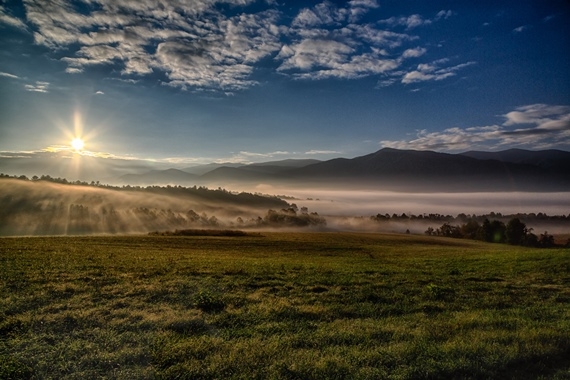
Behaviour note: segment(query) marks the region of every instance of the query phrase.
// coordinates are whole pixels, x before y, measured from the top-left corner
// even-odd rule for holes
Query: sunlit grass
[[[454,240],[408,236],[339,233],[323,234],[265,233],[261,236],[232,237],[166,237],[158,236],[18,238],[0,238],[1,283],[0,314],[0,378],[245,378],[306,379],[335,378],[570,378],[570,249],[543,250]]]

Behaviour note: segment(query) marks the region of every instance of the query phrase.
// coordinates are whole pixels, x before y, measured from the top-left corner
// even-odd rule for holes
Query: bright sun
[[[84,147],[84,141],[80,138],[74,138],[71,142],[71,146],[77,151],[81,151]]]

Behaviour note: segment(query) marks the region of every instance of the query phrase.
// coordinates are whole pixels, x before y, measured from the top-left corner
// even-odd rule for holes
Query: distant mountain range
[[[120,177],[119,182],[131,184],[178,184],[182,185],[197,184],[228,186],[238,183],[262,183],[336,187],[348,188],[361,187],[370,187],[409,191],[515,191],[570,191],[570,152],[554,150],[533,151],[514,149],[497,152],[484,152],[472,151],[459,154],[451,154],[428,151],[400,150],[385,148],[374,153],[350,159],[338,158],[326,161],[310,160],[288,160],[251,164],[211,164],[193,167],[181,170],[173,169],[152,171],[142,174],[128,174]]]

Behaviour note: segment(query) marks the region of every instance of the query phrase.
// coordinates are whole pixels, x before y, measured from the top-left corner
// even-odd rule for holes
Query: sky
[[[10,173],[11,162],[78,155],[103,161],[182,167],[211,162],[257,162],[296,158],[326,159],[366,155],[385,147],[457,153],[470,150],[498,151],[511,148],[570,150],[570,2],[565,0],[467,1],[432,1],[370,0],[297,2],[266,0],[9,0],[0,3],[0,171]],[[70,145],[73,138],[81,138],[86,146],[78,150]]]

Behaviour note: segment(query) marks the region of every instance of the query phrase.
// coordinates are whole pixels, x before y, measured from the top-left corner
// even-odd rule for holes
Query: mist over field
[[[186,228],[190,225],[198,225],[206,227],[215,227],[234,220],[239,216],[243,218],[252,218],[263,214],[270,208],[286,207],[287,203],[277,198],[256,196],[252,194],[233,194],[223,190],[209,190],[202,188],[157,188],[144,191],[135,188],[121,190],[90,186],[83,186],[53,183],[44,181],[30,181],[0,178],[0,235],[37,235],[132,233],[144,233],[155,230]]]
[[[322,214],[343,216],[366,215],[381,213],[413,214],[436,213],[455,215],[462,213],[471,214],[486,214],[492,212],[499,212],[503,214],[528,213],[545,213],[550,215],[565,214],[570,213],[570,192],[545,193],[527,192],[492,192],[470,193],[423,193],[420,188],[418,192],[369,191],[308,189],[284,188],[286,189],[273,189],[273,192],[283,193],[298,198],[298,202]],[[264,192],[272,193],[272,187],[268,186],[261,186]]]
[[[280,187],[270,185],[244,186],[233,189],[188,188],[175,186],[142,188],[128,186],[121,188],[113,187],[78,185],[2,178],[0,182],[0,235],[50,235],[143,233],[190,228],[229,228],[267,230],[275,228],[293,230],[301,229],[339,231],[386,232],[422,234],[428,227],[438,228],[441,224],[440,219],[406,218],[412,216],[438,215],[455,217],[459,215],[478,216],[494,213],[498,215],[527,214],[566,215],[570,213],[570,193],[527,193],[521,192],[501,193],[408,193],[376,190],[362,191],[318,188]],[[551,233],[569,233],[568,224],[557,224],[550,221],[533,220],[528,226],[538,231],[547,230]],[[398,217],[380,221],[371,219],[378,214]],[[403,213],[408,217],[400,218]]]

